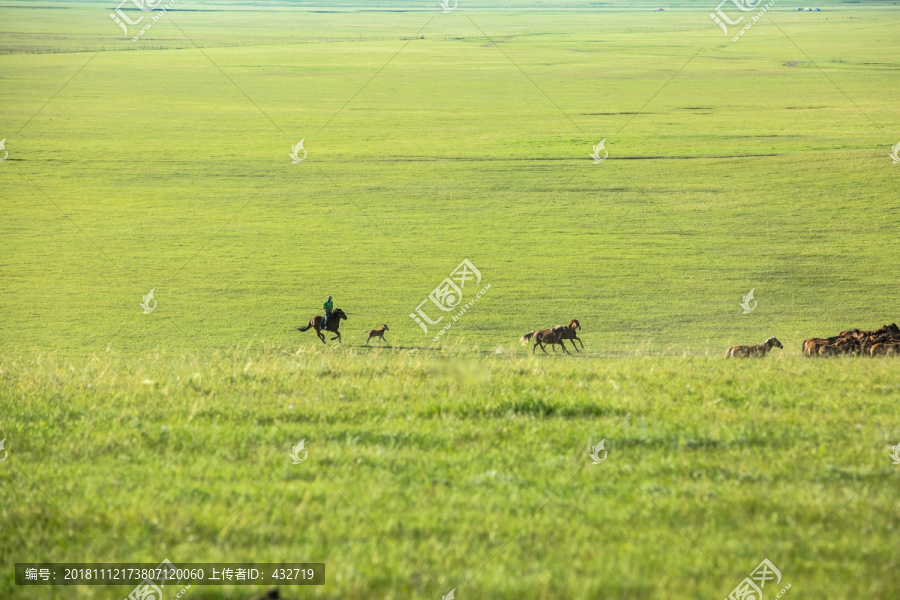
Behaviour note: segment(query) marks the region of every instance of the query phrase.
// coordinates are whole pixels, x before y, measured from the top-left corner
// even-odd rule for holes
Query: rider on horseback
[[[336,334],[330,339],[341,341],[341,335],[338,330],[340,326],[340,321],[349,318],[340,308],[334,308],[330,295],[327,300],[323,305],[325,316],[316,315],[304,326],[296,328],[300,331],[307,331],[314,327],[316,334],[323,344],[327,342],[322,332],[324,331]]]
[[[326,329],[333,310],[334,305],[332,301],[332,296],[328,295],[326,302],[322,305],[325,312],[325,315],[323,320],[322,329]]]

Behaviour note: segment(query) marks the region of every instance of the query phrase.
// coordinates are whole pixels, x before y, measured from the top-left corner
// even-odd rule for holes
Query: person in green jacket
[[[332,296],[328,295],[327,299],[323,305],[323,307],[325,314],[322,326],[322,329],[326,329],[329,320],[334,307],[332,300]]]

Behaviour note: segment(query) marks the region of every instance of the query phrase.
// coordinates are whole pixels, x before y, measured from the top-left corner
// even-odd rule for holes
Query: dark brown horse
[[[565,353],[570,354],[563,343],[563,331],[565,327],[559,326],[552,329],[533,331],[525,334],[520,340],[522,345],[526,345],[530,339],[534,338],[535,344],[533,348],[533,354],[539,345],[546,354],[545,344],[559,344]]]
[[[584,348],[583,341],[578,337],[576,331],[581,329],[580,322],[576,319],[572,319],[567,326],[558,326],[553,328],[562,330],[562,340],[571,340],[574,348],[579,351],[575,342],[576,339],[581,345],[583,350]]]
[[[839,339],[837,336],[832,338],[811,338],[804,341],[803,348],[803,355],[810,357],[819,355],[819,350],[823,347],[833,343]]]
[[[869,354],[872,356],[888,356],[892,355],[896,356],[900,355],[900,343],[876,343],[870,347]]]
[[[331,340],[337,339],[342,344],[341,336],[338,330],[341,319],[348,319],[347,315],[340,309],[336,308],[332,313],[328,321],[326,330],[336,335]],[[298,328],[299,331],[308,331],[311,327],[315,329],[317,335],[323,343],[326,343],[324,335],[321,333],[322,329],[323,316],[316,316],[310,320],[307,326]]]

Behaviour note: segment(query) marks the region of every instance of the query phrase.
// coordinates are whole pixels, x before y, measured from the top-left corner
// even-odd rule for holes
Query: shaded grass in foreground
[[[102,588],[14,588],[11,565],[17,561],[246,561],[316,560],[327,564],[327,585],[288,592],[288,597],[357,598],[438,597],[456,586],[459,596],[502,598],[671,598],[724,597],[764,556],[776,563],[798,596],[890,598],[899,583],[894,555],[900,511],[888,442],[898,439],[896,363],[889,360],[811,360],[772,356],[763,361],[645,358],[607,360],[431,357],[404,350],[360,356],[354,351],[266,351],[202,357],[156,354],[137,361],[115,354],[98,355],[83,369],[50,356],[2,358],[2,429],[10,454],[0,468],[4,497],[0,533],[6,548],[0,595],[31,598],[94,597]],[[189,593],[195,598],[248,598],[252,589],[195,587]],[[610,453],[605,463],[591,466],[586,447],[606,437]],[[305,437],[310,459],[293,466],[287,452]]]

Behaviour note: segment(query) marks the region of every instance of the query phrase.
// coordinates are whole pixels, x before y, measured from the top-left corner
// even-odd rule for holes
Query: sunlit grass
[[[10,455],[0,470],[5,499],[1,534],[8,549],[4,593],[19,594],[10,581],[13,561],[241,561],[313,560],[327,563],[327,586],[302,592],[328,598],[438,597],[456,586],[461,595],[538,598],[611,596],[622,598],[724,596],[766,556],[776,564],[796,591],[850,598],[863,580],[871,597],[888,598],[898,579],[889,564],[898,533],[888,441],[898,437],[896,365],[890,360],[812,360],[772,357],[764,361],[640,358],[606,360],[437,357],[403,350],[372,354],[236,350],[212,356],[181,356],[159,351],[136,362],[116,353],[96,356],[83,369],[52,357],[2,360],[4,428]],[[97,588],[27,588],[47,597],[90,596]],[[196,597],[247,598],[250,591],[195,587]],[[605,437],[609,454],[606,462],[592,466],[586,450]],[[303,438],[310,458],[294,466],[287,453]]]
[[[198,2],[168,13],[137,46],[120,36],[106,4],[0,1],[0,134],[10,154],[0,165],[0,436],[9,455],[0,465],[0,598],[124,598],[129,589],[14,587],[11,566],[18,561],[319,561],[327,563],[326,586],[283,591],[286,598],[438,598],[456,587],[458,599],[723,598],[766,556],[781,569],[791,597],[894,599],[899,585],[895,557],[900,519],[890,447],[899,442],[897,362],[886,359],[802,360],[802,339],[896,322],[896,174],[886,153],[897,142],[895,9],[827,1],[819,15],[792,14],[782,5],[735,44],[725,41],[701,5],[577,5],[567,2],[465,3],[443,15],[435,2],[385,4],[374,13],[349,0],[330,13],[291,3]],[[408,315],[466,257],[477,266],[490,290],[436,345]],[[549,357],[517,342],[522,333],[579,318],[584,352]],[[341,346],[295,329],[317,313],[327,293],[348,313]],[[773,334],[786,345],[761,361],[725,361],[725,347],[760,342]],[[194,586],[188,598],[243,600],[261,590]],[[366,331],[384,323],[391,348],[362,348]],[[586,450],[606,438],[608,460],[592,466]],[[309,460],[293,466],[287,453],[305,438]],[[287,153],[302,138],[309,157],[295,166]],[[594,165],[589,152],[604,138],[610,159]],[[751,288],[759,305],[745,316],[739,303]],[[159,305],[148,315],[138,305],[152,288]]]

